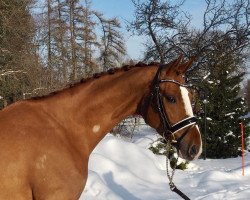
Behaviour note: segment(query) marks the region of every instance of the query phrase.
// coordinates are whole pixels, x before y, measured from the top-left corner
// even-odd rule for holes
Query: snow
[[[17,71],[9,70],[11,71],[2,72],[4,73],[0,74],[0,76],[3,76],[10,75],[18,73],[24,73],[24,74],[28,73],[22,70],[15,70]]]
[[[231,136],[236,137],[233,133],[232,131],[229,131],[226,136]]]
[[[148,148],[157,138],[152,129],[145,126],[135,136],[131,141],[125,141],[124,139],[115,137],[109,134],[101,141],[90,156],[89,165],[89,174],[87,183],[80,200],[153,200],[151,199],[160,200],[176,200],[181,199],[178,195],[170,191],[166,174],[165,157],[154,155]],[[174,182],[179,189],[192,199],[197,200],[225,199],[236,200],[245,200],[249,199],[250,193],[250,152],[245,157],[245,176],[242,176],[241,163],[241,157],[221,160],[219,159],[200,159],[192,162],[188,165],[188,169],[184,171],[177,170],[174,177]]]
[[[225,114],[225,116],[231,116],[237,114],[235,112],[232,112]]]
[[[206,121],[211,121],[213,120],[209,117],[205,118],[208,120]]]
[[[212,73],[208,72],[203,78],[203,80],[207,79],[210,74]]]

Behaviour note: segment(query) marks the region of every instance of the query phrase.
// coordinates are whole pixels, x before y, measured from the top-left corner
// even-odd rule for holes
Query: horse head
[[[142,115],[148,125],[156,129],[159,134],[163,136],[166,140],[170,140],[177,148],[179,156],[187,160],[192,160],[196,158],[201,154],[202,144],[201,135],[194,116],[192,108],[192,94],[188,86],[185,81],[185,74],[193,62],[193,59],[181,64],[182,59],[182,55],[179,58],[165,65],[160,65],[156,74],[152,82],[150,92],[143,100],[143,110]]]

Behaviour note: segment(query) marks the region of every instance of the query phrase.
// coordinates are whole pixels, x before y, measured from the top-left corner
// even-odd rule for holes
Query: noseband
[[[160,75],[162,70],[164,69],[164,65],[160,65],[151,85],[151,89],[147,107],[146,111],[147,110],[151,103],[156,103],[156,109],[161,121],[161,125],[163,126],[163,137],[167,140],[171,140],[173,143],[174,134],[180,130],[186,128],[188,128],[182,135],[182,136],[178,138],[175,142],[177,147],[178,147],[181,141],[185,136],[188,132],[189,128],[194,125],[197,123],[197,118],[193,116],[192,117],[188,117],[172,125],[171,124],[165,108],[163,102],[162,94],[160,91],[160,84],[163,83],[171,83],[176,84],[183,87],[189,87],[188,85],[180,83],[180,82],[174,80],[168,79],[160,79]],[[146,119],[147,117],[147,112],[146,114]],[[155,102],[152,101],[155,100]]]

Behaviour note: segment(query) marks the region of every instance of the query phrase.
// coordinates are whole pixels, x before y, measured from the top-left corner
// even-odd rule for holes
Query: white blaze
[[[180,86],[181,94],[184,104],[184,108],[186,112],[186,114],[188,117],[192,117],[194,116],[192,107],[188,93],[188,92],[187,88]],[[200,148],[199,146],[199,151],[194,159],[197,159],[200,155],[202,151],[202,141],[200,131],[198,125],[195,125],[195,127],[197,130],[198,131],[201,143]]]
[[[190,117],[193,116],[194,116],[193,113],[192,107],[188,93],[188,92],[187,88],[186,88],[182,86],[180,86],[181,93],[184,104],[185,112],[186,110],[186,115]]]
[[[198,125],[195,126],[199,133],[201,143],[199,151],[195,158],[196,159],[199,157],[202,152],[202,140],[200,132]]]

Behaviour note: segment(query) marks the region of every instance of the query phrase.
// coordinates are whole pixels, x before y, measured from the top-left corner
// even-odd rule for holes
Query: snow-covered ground
[[[80,200],[171,200],[181,199],[178,195],[170,191],[166,174],[165,157],[155,155],[147,148],[157,137],[150,128],[144,127],[136,136],[132,141],[126,141],[108,134],[98,145],[90,157],[89,166],[89,175],[87,183]],[[174,178],[174,182],[178,188],[193,200],[212,200],[216,199],[225,200],[246,200],[250,199],[250,152],[245,157],[245,176],[242,176],[241,161],[241,157],[230,159],[221,159],[215,160],[211,159],[203,160],[202,159],[194,161],[189,164],[189,169],[183,171],[177,170]]]

